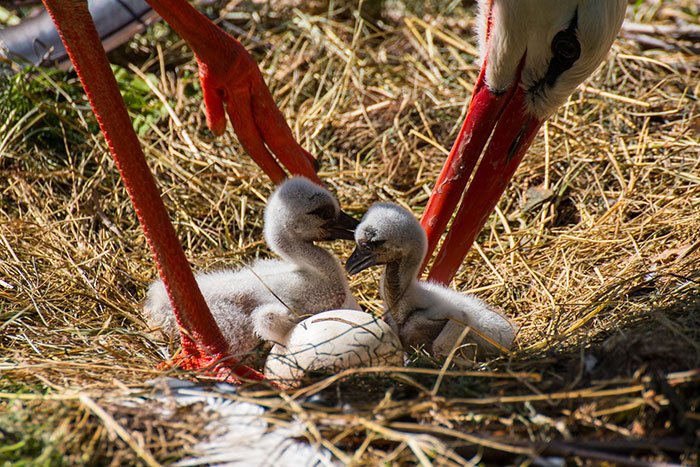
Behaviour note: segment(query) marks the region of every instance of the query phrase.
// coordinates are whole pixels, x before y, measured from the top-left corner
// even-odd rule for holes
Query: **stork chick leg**
[[[240,42],[213,23],[185,0],[146,0],[153,8],[191,47],[198,61],[200,79],[203,91],[208,127],[218,136],[225,131],[227,113],[242,145],[255,161],[270,177],[275,183],[279,183],[287,176],[269,151],[294,175],[302,175],[318,183],[316,159],[299,145],[285,119],[275,103],[256,63]]]
[[[42,0],[58,29],[67,51],[84,88],[123,180],[149,244],[177,317],[179,326],[188,331],[181,333],[184,354],[176,362],[186,369],[208,369],[219,377],[231,380],[239,377],[251,379],[263,379],[262,375],[256,371],[241,365],[227,356],[227,344],[205,303],[171,223],[132,126],[127,111],[91,18],[85,0]]]
[[[287,335],[301,319],[290,311],[287,307],[281,304],[267,304],[256,309],[252,312],[251,316],[254,326],[254,331],[261,339],[276,343],[282,342]]]

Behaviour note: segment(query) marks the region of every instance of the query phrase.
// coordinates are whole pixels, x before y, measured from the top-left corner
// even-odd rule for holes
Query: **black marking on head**
[[[576,9],[573,17],[566,29],[558,32],[554,37],[551,44],[552,56],[549,62],[547,70],[544,76],[532,85],[528,90],[529,94],[540,95],[543,93],[545,86],[553,86],[557,80],[565,71],[569,70],[580,57],[581,51],[580,43],[577,36],[578,18],[578,9]]]
[[[325,221],[331,220],[336,218],[336,211],[334,206],[330,204],[326,204],[315,209],[307,213],[310,215],[316,216]]]
[[[311,202],[319,198],[324,198],[326,197],[325,193],[319,191],[314,193],[313,193],[308,196],[308,201]]]
[[[364,243],[370,243],[375,239],[377,235],[377,231],[376,228],[372,227],[367,227],[363,229],[363,239]]]

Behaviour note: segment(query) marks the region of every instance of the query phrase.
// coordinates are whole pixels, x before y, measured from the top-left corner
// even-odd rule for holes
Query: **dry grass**
[[[649,40],[631,32],[616,43],[607,61],[544,127],[452,286],[496,304],[521,325],[517,351],[468,375],[395,373],[319,382],[280,405],[279,397],[259,392],[245,394],[276,405],[280,419],[302,415],[317,435],[356,463],[459,462],[482,455],[496,463],[545,455],[590,458],[583,451],[603,452],[614,463],[614,455],[697,462],[699,383],[700,331],[700,61],[692,37],[657,36],[669,49],[641,49]],[[150,419],[114,405],[104,395],[136,387],[161,373],[153,368],[163,359],[157,343],[148,339],[138,303],[156,272],[127,197],[74,75],[32,71],[3,81],[0,100],[0,411],[0,440],[15,448],[0,450],[0,459],[77,463],[138,463],[144,460],[76,395],[87,394],[125,426],[135,442],[163,462],[179,457],[199,431],[198,424]],[[450,143],[454,139],[478,71],[471,29],[474,12],[457,2],[436,1],[360,21],[352,8],[337,7],[331,15],[322,1],[300,6],[232,3],[220,12],[227,27],[242,28],[276,98],[302,144],[322,160],[322,174],[348,211],[358,215],[375,200],[397,201],[420,215]],[[216,140],[205,128],[195,65],[189,52],[164,26],[157,26],[114,58],[132,71],[119,74],[134,117],[140,115],[141,139],[189,258],[197,270],[236,265],[267,253],[261,239],[261,213],[271,186],[244,153],[231,132]],[[644,24],[675,25],[699,20],[692,0],[632,5],[627,19]],[[357,278],[352,285],[362,304],[375,311],[381,309],[376,290],[378,270]],[[348,414],[338,408],[360,392],[364,399]],[[168,98],[164,103],[146,86],[142,73]],[[338,243],[334,248],[345,258],[352,246]],[[326,408],[307,401],[317,392]],[[421,366],[441,367],[417,354]]]

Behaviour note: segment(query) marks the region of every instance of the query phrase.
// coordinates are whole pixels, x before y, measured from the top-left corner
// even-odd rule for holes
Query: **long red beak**
[[[494,208],[541,125],[541,121],[525,111],[525,91],[520,87],[519,69],[518,77],[508,90],[502,93],[494,93],[485,82],[485,72],[487,65],[485,61],[473,93],[467,117],[445,163],[432,193],[421,222],[428,235],[428,246],[427,263],[460,200],[462,203],[438,254],[428,278],[439,283],[448,283],[457,271],[472,244]],[[465,194],[465,188],[476,167],[475,173]]]

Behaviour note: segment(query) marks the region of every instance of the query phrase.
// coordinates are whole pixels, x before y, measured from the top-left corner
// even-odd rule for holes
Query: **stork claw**
[[[204,94],[208,126],[216,134],[222,134],[226,126],[225,114],[227,114],[236,133],[245,149],[272,179],[275,183],[279,183],[287,177],[271,153],[294,175],[301,175],[319,182],[316,172],[318,166],[313,156],[301,147],[294,138],[291,130],[272,97],[257,66],[246,50],[231,36],[231,52],[238,55],[231,62],[234,66],[214,68],[198,56],[200,79]]]
[[[188,346],[184,346],[181,351],[177,354],[169,361],[163,362],[156,367],[162,370],[174,368],[180,369],[186,371],[196,371],[202,375],[220,381],[227,382],[231,384],[239,384],[245,381],[264,381],[265,378],[262,373],[245,365],[240,364],[237,360],[216,355],[214,356],[200,351],[196,348],[191,348]]]
[[[271,153],[294,175],[302,175],[320,183],[316,173],[318,166],[313,156],[301,147],[294,138],[291,130],[274,101],[254,60],[238,41],[227,35],[228,54],[232,55],[225,66],[218,65],[213,66],[199,55],[197,58],[206,109],[207,124],[213,133],[220,135],[225,131],[227,114],[240,141],[246,150],[275,183],[280,183],[286,178],[286,174]]]
[[[220,135],[225,131],[227,114],[240,141],[246,150],[276,184],[287,178],[280,164],[288,169],[291,174],[304,176],[320,184],[320,180],[316,174],[317,166],[315,158],[300,146],[269,91],[256,62],[240,42],[213,23],[185,0],[172,1],[158,0],[147,0],[153,8],[187,42],[194,52],[197,59],[206,109],[207,124],[213,133]]]

